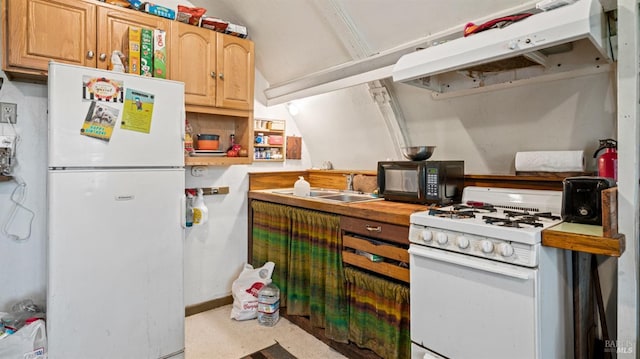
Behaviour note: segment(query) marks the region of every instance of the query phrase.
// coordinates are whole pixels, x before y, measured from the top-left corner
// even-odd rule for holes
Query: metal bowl
[[[426,160],[431,157],[434,151],[435,146],[412,146],[408,147],[402,147],[403,155],[408,159],[414,161],[421,161]]]

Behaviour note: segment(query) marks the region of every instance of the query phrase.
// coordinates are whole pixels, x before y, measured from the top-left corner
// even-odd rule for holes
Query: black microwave
[[[386,200],[427,204],[437,204],[441,205],[460,202],[464,183],[464,161],[383,161],[378,163],[377,174],[377,180],[380,193]]]

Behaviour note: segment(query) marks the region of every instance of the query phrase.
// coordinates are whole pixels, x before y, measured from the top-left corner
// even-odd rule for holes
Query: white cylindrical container
[[[280,292],[278,287],[275,284],[271,283],[264,286],[258,291],[258,324],[265,326],[273,326],[278,322],[279,318]]]

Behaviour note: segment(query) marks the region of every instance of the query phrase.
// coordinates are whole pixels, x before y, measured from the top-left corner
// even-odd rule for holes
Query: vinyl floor
[[[278,323],[273,327],[260,326],[256,320],[238,321],[230,319],[231,304],[187,317],[185,325],[186,336],[186,359],[238,359],[272,345],[277,341],[284,348],[299,359],[340,359],[345,357],[302,329],[281,317]]]

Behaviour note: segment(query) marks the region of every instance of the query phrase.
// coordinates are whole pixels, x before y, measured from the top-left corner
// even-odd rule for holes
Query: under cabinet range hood
[[[453,96],[473,93],[482,90],[498,89],[532,82],[574,77],[597,72],[608,71],[611,60],[606,17],[599,0],[579,0],[575,3],[544,12],[540,12],[501,28],[495,28],[442,43],[402,56],[395,65],[392,73],[394,81],[406,83],[434,91],[433,97]]]

